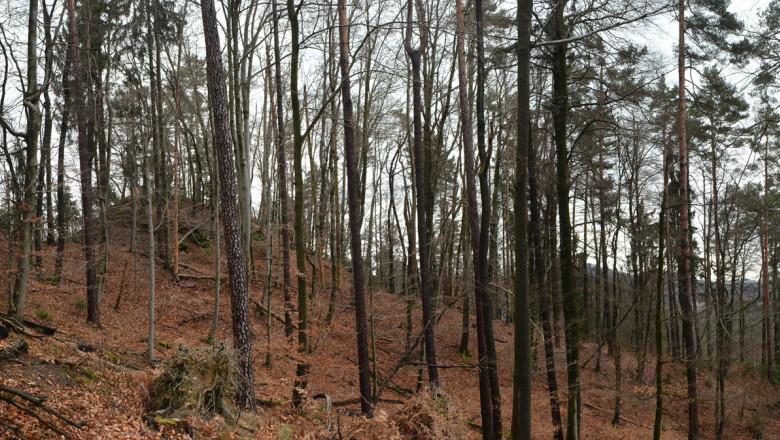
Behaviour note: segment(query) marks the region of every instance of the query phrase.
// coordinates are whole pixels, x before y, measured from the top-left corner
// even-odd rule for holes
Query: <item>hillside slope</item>
[[[475,360],[456,354],[461,324],[460,304],[447,297],[440,302],[441,319],[436,330],[444,394],[441,400],[413,393],[417,388],[419,365],[403,365],[383,392],[375,420],[367,421],[353,415],[358,406],[356,352],[349,283],[344,283],[338,294],[333,324],[323,327],[330,293],[329,261],[322,277],[317,279],[317,291],[310,310],[312,353],[305,358],[310,367],[308,396],[327,393],[335,404],[329,415],[321,399],[308,399],[304,413],[299,415],[289,404],[299,355],[292,341],[286,341],[282,324],[272,319],[272,346],[267,346],[266,318],[252,302],[251,313],[257,394],[267,405],[234,427],[220,418],[189,421],[198,438],[393,438],[479,438],[479,407]],[[78,439],[162,438],[143,421],[154,379],[162,370],[162,362],[151,366],[145,359],[148,322],[148,256],[139,255],[137,273],[129,248],[131,235],[126,211],[112,215],[111,262],[101,309],[102,329],[85,323],[83,262],[78,244],[68,243],[64,278],[59,286],[33,281],[25,316],[28,320],[58,329],[54,336],[26,337],[30,352],[0,364],[0,383],[47,397],[47,404],[70,418],[87,423],[83,430],[56,423],[66,432]],[[637,361],[630,353],[623,353],[622,424],[611,426],[614,399],[614,369],[612,357],[603,355],[601,373],[594,372],[595,359],[583,368],[582,438],[589,439],[651,438],[654,409],[654,357],[649,359],[642,378],[636,377]],[[157,263],[156,326],[157,357],[162,361],[174,355],[180,345],[205,347],[214,305],[214,279],[184,278],[178,284]],[[759,431],[769,438],[780,435],[780,393],[743,366],[734,363],[727,387],[727,439],[754,438]],[[375,291],[373,297],[375,354],[380,379],[396,368],[406,349],[406,301],[401,297]],[[665,365],[665,439],[686,439],[685,378],[683,367],[671,362]],[[510,427],[512,372],[512,326],[495,320],[504,428]],[[553,437],[540,347],[534,346],[536,372],[533,384],[533,438]],[[0,401],[0,421],[20,427],[19,433],[27,438],[57,438],[48,428],[21,410]],[[188,238],[188,252],[181,253],[182,272],[205,277],[214,271],[214,250],[210,247],[200,247]],[[714,382],[708,366],[701,366],[702,438],[714,436]],[[231,341],[229,291],[224,280],[216,341]],[[260,302],[266,269],[261,242],[256,244],[256,279],[250,283],[250,298]],[[281,260],[273,261],[272,309],[282,316]],[[558,380],[565,411],[565,375],[563,346],[557,350]],[[53,273],[55,248],[45,246],[43,274]],[[583,362],[595,353],[595,344],[584,344],[581,357]],[[413,336],[420,330],[420,307],[414,306]],[[146,234],[139,232],[139,252],[147,254]],[[0,437],[13,437],[13,431],[0,425]],[[0,349],[10,345],[19,335],[0,341]],[[182,222],[196,226],[205,220],[193,217]],[[476,350],[476,332],[472,330],[471,349]],[[138,282],[137,298],[133,302],[135,274]],[[264,365],[270,351],[271,366]],[[113,309],[121,292],[119,309]],[[420,361],[416,351],[411,363]]]

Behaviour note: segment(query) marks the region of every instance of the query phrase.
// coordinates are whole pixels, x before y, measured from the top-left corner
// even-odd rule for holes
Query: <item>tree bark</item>
[[[480,185],[480,195],[482,208],[479,241],[479,259],[474,261],[481,273],[481,282],[484,286],[483,305],[485,339],[492,407],[492,439],[499,440],[503,435],[500,402],[500,393],[497,368],[493,323],[492,303],[489,291],[490,284],[488,255],[490,235],[491,200],[488,176],[490,153],[486,151],[485,137],[486,133],[484,92],[486,77],[484,62],[484,23],[483,0],[476,0],[475,5],[476,32],[477,80],[476,106],[478,155],[480,160],[480,169],[476,170]]]
[[[20,207],[21,215],[21,249],[16,266],[17,272],[14,287],[11,293],[9,314],[22,321],[27,297],[30,262],[34,240],[33,227],[35,211],[38,171],[38,137],[41,127],[40,94],[38,89],[37,66],[37,52],[38,0],[30,0],[29,5],[27,46],[27,85],[24,95],[27,126],[23,136],[26,147],[25,177],[22,203]]]
[[[557,190],[560,237],[561,291],[563,299],[563,309],[566,341],[567,381],[569,393],[566,440],[578,440],[580,432],[580,408],[579,335],[579,314],[575,289],[572,247],[572,229],[569,211],[569,151],[567,145],[567,122],[569,107],[568,98],[567,43],[559,43],[552,50],[553,92],[552,112],[554,127],[554,136],[556,152]],[[567,1],[563,0],[555,4],[551,26],[553,39],[560,40],[569,37],[564,18],[564,11]]]
[[[534,284],[537,289],[539,313],[542,325],[542,333],[545,358],[545,365],[546,375],[553,427],[553,439],[558,440],[563,440],[564,436],[563,432],[555,364],[555,353],[552,317],[552,305],[549,290],[545,284],[545,269],[544,252],[542,238],[542,228],[541,209],[539,203],[539,189],[536,164],[536,152],[533,145],[529,145],[527,166],[528,170],[529,194],[529,202],[531,213],[531,226],[533,245],[534,267]],[[553,283],[552,276],[546,283]]]
[[[283,285],[285,308],[285,335],[289,337],[293,331],[292,319],[291,315],[292,309],[290,290],[291,280],[288,214],[288,194],[286,153],[284,143],[284,110],[281,71],[281,58],[278,26],[279,16],[277,9],[276,0],[272,0],[273,28],[275,75],[274,79],[276,91],[277,130],[276,134],[277,160],[279,168],[281,238],[281,243],[283,258]]]
[[[65,236],[66,232],[65,217],[66,208],[64,175],[65,173],[65,149],[71,106],[71,90],[72,84],[69,78],[71,67],[72,50],[67,50],[62,75],[63,100],[60,126],[59,131],[57,172],[57,242],[55,264],[55,278],[59,281],[62,275],[63,256],[65,245]]]
[[[97,295],[97,281],[95,255],[95,234],[93,222],[91,165],[92,155],[90,151],[87,130],[87,112],[84,100],[83,73],[78,45],[77,22],[75,4],[75,0],[69,0],[69,25],[71,58],[73,65],[73,74],[74,80],[73,95],[76,99],[78,130],[79,158],[83,222],[84,250],[86,265],[87,305],[87,320],[96,325],[100,325]]]
[[[239,405],[253,411],[255,407],[254,374],[252,360],[252,344],[250,336],[248,318],[248,292],[243,257],[241,235],[237,206],[233,153],[230,138],[228,122],[226,88],[220,48],[216,15],[213,0],[202,0],[201,7],[205,39],[209,92],[212,106],[220,186],[220,206],[230,278],[231,309],[234,346],[240,353],[239,366],[242,375],[237,394]]]
[[[691,253],[689,241],[689,213],[690,203],[688,189],[688,156],[686,132],[685,58],[685,2],[680,0],[679,7],[678,86],[679,91],[678,125],[679,167],[680,167],[679,182],[680,199],[679,203],[680,215],[680,253],[678,273],[679,287],[679,299],[682,312],[683,341],[685,348],[685,354],[684,359],[686,368],[688,407],[688,436],[689,440],[695,440],[699,437],[698,418],[697,377],[695,361],[696,355],[694,321],[695,317],[692,301],[692,288],[690,268]]]
[[[425,181],[426,177],[423,170],[423,151],[421,80],[421,57],[427,46],[427,25],[424,12],[424,6],[417,0],[417,15],[421,28],[420,46],[416,49],[412,49],[411,43],[412,33],[412,1],[410,0],[408,6],[406,37],[404,41],[405,50],[411,61],[413,74],[414,140],[414,169],[416,190],[417,218],[417,224],[419,243],[420,288],[422,307],[426,361],[428,368],[429,381],[432,391],[435,395],[440,386],[435,346],[434,327],[432,316],[430,294],[431,290],[430,281],[428,247],[425,242],[428,238],[426,219]]]
[[[514,284],[514,365],[511,433],[513,439],[524,440],[531,440],[531,382],[532,378],[531,365],[531,336],[528,293],[527,208],[527,177],[528,168],[527,159],[531,141],[530,124],[530,54],[531,50],[530,35],[533,0],[518,0],[517,13],[518,42],[516,50],[518,61],[518,79],[517,140],[515,173],[514,228],[515,253]]]
[[[468,204],[468,222],[473,264],[474,290],[476,309],[479,374],[479,387],[482,424],[482,435],[484,440],[493,439],[493,413],[489,375],[489,370],[485,329],[484,296],[488,295],[486,287],[482,280],[483,273],[478,263],[480,256],[480,230],[476,191],[476,174],[474,160],[474,147],[470,109],[467,91],[468,81],[466,75],[465,42],[465,18],[461,0],[456,0],[457,24],[457,47],[459,90],[459,103],[465,168],[466,188]]]
[[[353,279],[359,377],[359,384],[361,411],[367,417],[372,417],[373,413],[366,320],[363,261],[360,232],[361,228],[360,201],[358,197],[359,186],[355,156],[355,142],[353,112],[349,73],[349,27],[345,0],[339,0],[338,5],[339,29],[340,67],[342,79],[341,85],[342,95],[342,105],[344,120],[344,144],[348,183],[347,188],[349,211],[349,222]]]

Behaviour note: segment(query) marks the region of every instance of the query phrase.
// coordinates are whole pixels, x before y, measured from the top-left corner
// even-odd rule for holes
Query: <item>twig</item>
[[[32,333],[28,332],[25,326],[21,323],[15,319],[8,316],[4,316],[0,315],[0,323],[2,323],[9,327],[9,330],[12,330],[17,333],[25,336],[39,338],[39,336]]]
[[[264,313],[269,313],[269,310],[262,304],[256,300],[252,298],[250,298],[253,304],[254,304],[260,308]],[[271,316],[279,322],[283,324],[285,324],[285,318],[281,317],[272,311],[270,311]],[[297,329],[297,327],[294,323],[292,328]]]
[[[332,406],[334,407],[351,405],[355,404],[359,404],[361,400],[360,398],[353,398],[351,399],[347,399],[345,400],[332,402]],[[378,399],[378,402],[388,403],[395,404],[404,404],[405,402],[401,400],[389,399]]]
[[[0,395],[0,400],[4,401],[9,404],[30,415],[37,419],[47,427],[56,433],[68,439],[73,439],[73,437],[49,421],[40,416],[37,412],[30,408],[23,405],[16,401],[12,398],[7,396]]]
[[[206,279],[211,280],[215,279],[215,275],[201,275],[187,274],[181,273],[180,272],[179,277],[183,279]],[[226,280],[229,279],[229,275],[223,275],[221,274],[219,278],[222,280]]]
[[[0,425],[4,426],[7,429],[13,432],[19,439],[23,440],[27,440],[27,436],[26,438],[21,432],[18,426],[15,426],[8,423],[0,419]]]
[[[208,317],[214,313],[211,312],[207,312],[209,313],[205,313],[188,318],[183,320],[178,323],[179,326],[183,325],[187,323],[203,319]]]
[[[582,404],[584,406],[590,408],[609,414],[611,412],[607,410],[597,406],[583,401]],[[619,418],[624,421],[634,424],[641,427],[645,426],[636,421],[627,418],[621,415]]]

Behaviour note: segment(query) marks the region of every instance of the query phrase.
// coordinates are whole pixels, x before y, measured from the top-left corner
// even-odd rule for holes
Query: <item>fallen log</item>
[[[11,431],[21,440],[28,440],[21,432],[20,428],[18,426],[12,425],[0,419],[0,425]]]
[[[583,401],[582,404],[585,408],[586,407],[600,411],[608,414],[613,413],[610,411],[605,409],[589,403]],[[637,421],[629,419],[621,415],[619,419],[633,424],[641,427],[645,427],[646,426],[642,424]]]
[[[27,320],[23,320],[23,324],[28,327],[34,329],[43,335],[50,336],[54,335],[57,331],[57,329],[53,327]]]
[[[12,359],[18,356],[23,353],[27,353],[28,349],[28,343],[23,339],[17,339],[9,346],[0,351],[0,361]]]
[[[179,277],[183,279],[201,279],[214,280],[216,276],[212,275],[198,275],[181,273],[180,272]],[[225,280],[230,279],[228,275],[221,274],[220,276],[220,280]]]
[[[17,396],[32,403],[37,406],[41,406],[46,401],[46,397],[32,395],[32,394],[1,384],[0,385],[0,391]]]
[[[23,324],[19,322],[15,319],[8,316],[4,316],[0,315],[0,323],[2,323],[7,330],[12,331],[22,335],[35,337],[35,335],[29,333]]]
[[[250,299],[254,305],[255,304],[258,308],[260,308],[263,313],[268,313],[268,309],[261,303],[258,301],[254,299],[250,298]],[[283,324],[285,324],[285,319],[272,311],[270,313],[273,318],[279,322]],[[297,329],[297,327],[294,323],[292,328]]]
[[[332,407],[346,406],[355,404],[359,404],[361,400],[360,398],[354,398],[338,401],[332,402]],[[378,403],[379,402],[394,404],[403,404],[407,402],[393,399],[378,399]]]
[[[13,397],[17,397],[52,415],[66,423],[79,429],[83,428],[85,424],[73,420],[44,404],[45,397],[36,396],[15,388],[0,384],[0,391],[7,394],[0,393],[0,401],[4,401],[8,404],[13,406],[37,419],[47,427],[56,433],[68,439],[74,438],[50,421],[44,418],[30,407],[23,405]]]
[[[133,371],[141,371],[141,368],[127,361],[120,358],[115,354],[98,345],[76,340],[70,340],[57,337],[53,337],[54,340],[60,342],[65,347],[71,350],[81,357],[89,359],[97,363],[108,366],[116,371],[124,373],[132,373]],[[110,359],[105,359],[94,354],[97,352],[101,353]]]
[[[207,312],[209,313],[205,313],[188,318],[183,320],[178,323],[178,326],[181,326],[187,323],[204,319],[209,317],[213,315],[213,312]]]

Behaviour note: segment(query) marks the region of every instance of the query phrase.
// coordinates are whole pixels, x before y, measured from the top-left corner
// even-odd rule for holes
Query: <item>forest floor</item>
[[[53,336],[26,337],[29,353],[0,363],[0,383],[48,398],[45,404],[72,419],[85,423],[83,430],[53,422],[75,439],[140,439],[189,437],[165,426],[162,434],[144,423],[155,378],[162,372],[165,360],[176,354],[180,345],[206,347],[214,305],[214,279],[183,278],[178,284],[157,262],[156,305],[156,350],[158,362],[151,366],[146,360],[148,327],[149,281],[148,256],[139,255],[137,271],[129,251],[131,234],[127,212],[113,212],[110,237],[111,260],[101,310],[102,328],[86,323],[83,255],[75,242],[67,245],[63,281],[56,287],[41,277],[31,283],[25,319],[57,330]],[[403,365],[384,391],[373,420],[355,417],[357,390],[356,344],[350,285],[345,281],[337,293],[333,324],[323,327],[330,294],[330,263],[325,261],[323,278],[317,277],[310,313],[312,353],[304,357],[310,368],[304,412],[295,412],[290,403],[297,363],[301,358],[293,341],[285,339],[283,325],[272,319],[272,345],[268,347],[266,320],[255,303],[250,301],[256,396],[267,403],[254,415],[242,415],[237,425],[220,418],[188,420],[197,438],[322,439],[392,439],[479,438],[479,398],[475,358],[461,356],[455,351],[461,336],[461,304],[446,296],[440,302],[441,319],[435,331],[443,386],[443,397],[434,399],[417,390],[419,366]],[[603,350],[600,372],[594,372],[595,358],[582,369],[582,439],[651,439],[655,407],[654,356],[648,356],[642,377],[638,377],[636,356],[624,350],[620,425],[611,425],[615,400],[615,372],[613,358]],[[744,365],[734,363],[726,384],[726,439],[780,438],[780,392]],[[406,303],[402,297],[374,291],[372,304],[376,365],[381,379],[394,369],[406,350]],[[677,361],[664,364],[664,439],[687,439],[686,386],[684,369]],[[494,323],[502,400],[503,429],[508,433],[511,418],[512,356],[513,328],[497,319]],[[534,346],[532,437],[549,440],[553,433],[541,347]],[[714,438],[714,372],[709,365],[701,365],[699,378],[701,438]],[[29,414],[0,401],[0,421],[19,427],[19,434],[29,439],[61,438]],[[188,239],[189,251],[181,253],[182,273],[203,276],[214,273],[214,248],[200,247]],[[231,341],[229,290],[224,280],[215,341]],[[255,247],[256,279],[250,283],[250,299],[261,301],[266,270],[262,242]],[[272,310],[282,316],[281,258],[273,259]],[[565,425],[565,356],[562,342],[556,350],[557,376]],[[53,274],[55,247],[43,247],[43,267],[33,269],[36,274]],[[419,305],[413,306],[413,337],[420,331],[421,315]],[[591,358],[598,346],[585,342],[581,352],[581,362]],[[325,412],[325,400],[310,398],[320,393],[327,393],[334,403],[332,413]],[[139,252],[148,255],[147,234],[139,229]],[[182,217],[182,231],[202,223],[203,219]],[[0,438],[14,438],[14,432],[0,425]],[[0,350],[20,336],[13,334],[0,342]],[[476,351],[476,331],[472,327],[470,349]],[[2,270],[2,285],[7,286],[7,270]],[[272,361],[269,367],[264,364],[268,352]],[[0,300],[7,304],[5,288]],[[137,274],[137,298],[133,298]]]

